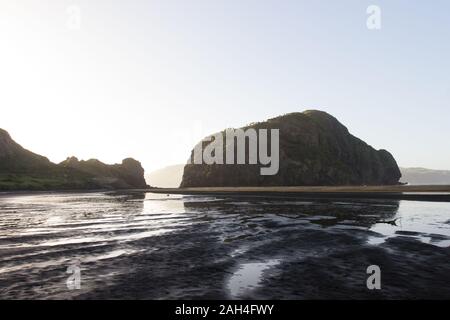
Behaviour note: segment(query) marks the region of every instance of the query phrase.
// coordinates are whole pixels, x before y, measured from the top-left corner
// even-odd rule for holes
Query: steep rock
[[[314,110],[309,110],[304,112],[291,113],[247,126],[241,129],[279,129],[279,170],[276,175],[264,176],[260,174],[260,165],[236,164],[229,165],[211,164],[189,164],[185,165],[181,187],[255,186],[309,186],[328,185],[332,186],[341,185],[391,185],[398,184],[401,174],[394,157],[387,150],[376,150],[363,141],[349,133],[348,129],[332,116],[325,112]],[[221,135],[225,138],[225,131],[221,131]]]

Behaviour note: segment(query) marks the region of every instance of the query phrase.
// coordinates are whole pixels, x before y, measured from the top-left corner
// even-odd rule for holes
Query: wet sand
[[[15,195],[0,196],[0,299],[299,299],[450,299],[450,204],[442,202],[426,202],[387,200],[348,200],[318,199],[310,201],[291,199],[194,196],[120,192],[114,193]],[[81,290],[69,290],[66,285],[68,266],[75,263],[81,267]],[[366,268],[373,263],[381,267],[381,290],[368,290]],[[396,224],[386,223],[395,220]]]

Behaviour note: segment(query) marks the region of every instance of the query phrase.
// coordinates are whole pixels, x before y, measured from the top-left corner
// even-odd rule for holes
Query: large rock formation
[[[113,189],[148,188],[144,178],[144,170],[139,162],[130,158],[123,160],[122,164],[107,165],[97,160],[93,159],[86,161],[79,161],[74,157],[68,159],[59,164],[52,163],[46,158],[25,149],[15,142],[5,130],[0,129],[0,190],[56,190],[79,189],[85,190],[96,189]]]
[[[401,174],[396,162],[392,155],[387,150],[376,150],[361,140],[350,134],[347,128],[331,115],[321,111],[310,110],[300,113],[292,113],[247,126],[241,129],[279,129],[279,172],[275,175],[260,175],[261,165],[235,164],[222,165],[218,164],[187,164],[184,169],[181,187],[258,186],[319,186],[354,185],[391,185],[398,184]],[[225,138],[225,130],[221,133]]]

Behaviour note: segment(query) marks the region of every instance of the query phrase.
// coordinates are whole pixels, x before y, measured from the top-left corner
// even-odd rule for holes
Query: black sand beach
[[[0,195],[0,206],[3,216],[0,228],[0,298],[8,299],[279,299],[450,299],[450,205],[444,202],[352,199],[293,199],[171,195],[151,193],[110,192],[106,193],[66,193],[15,195]],[[381,290],[367,290],[368,265],[379,265],[381,270]],[[67,268],[73,264],[81,268],[81,289],[69,290],[66,283],[68,277]]]

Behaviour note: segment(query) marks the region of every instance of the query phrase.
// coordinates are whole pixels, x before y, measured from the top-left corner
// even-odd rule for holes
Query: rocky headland
[[[350,133],[348,129],[335,118],[326,112],[314,110],[310,110],[303,112],[291,113],[240,128],[244,130],[251,128],[256,130],[263,129],[279,129],[279,172],[274,175],[260,175],[261,165],[243,164],[189,164],[185,165],[181,187],[232,187],[255,186],[318,186],[395,185],[399,183],[401,173],[394,157],[387,150],[377,150]],[[248,147],[245,152],[248,159]],[[225,130],[220,133],[225,136]]]
[[[76,157],[71,157],[59,164],[53,163],[43,156],[37,154],[25,149],[13,140],[7,131],[0,129],[0,191],[35,190],[82,190],[105,189],[115,189],[148,188],[144,178],[144,170],[139,162],[130,158],[123,160],[121,164],[107,165],[95,159],[84,161],[79,161]]]

